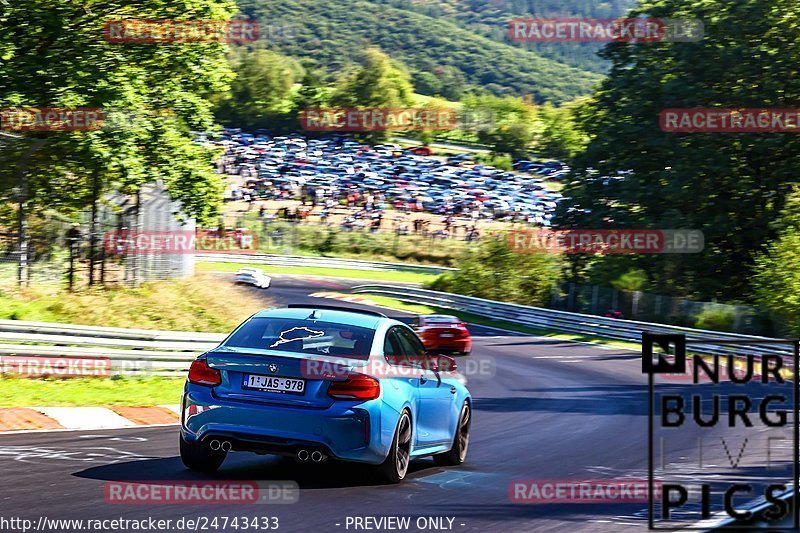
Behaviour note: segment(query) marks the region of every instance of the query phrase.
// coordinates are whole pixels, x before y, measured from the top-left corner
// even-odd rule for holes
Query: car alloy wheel
[[[404,478],[407,472],[410,460],[411,438],[412,434],[410,417],[405,411],[401,417],[400,421],[398,425],[398,429],[395,454],[397,474],[400,479]]]
[[[459,424],[457,438],[459,446],[459,462],[463,462],[466,458],[469,442],[469,433],[470,427],[471,411],[468,403],[465,403],[462,409]]]

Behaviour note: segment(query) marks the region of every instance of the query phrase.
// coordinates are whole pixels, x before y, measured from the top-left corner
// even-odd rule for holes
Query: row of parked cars
[[[519,160],[514,163],[513,168],[518,171],[523,172],[534,173],[552,180],[565,180],[570,171],[569,166],[562,162],[558,161],[541,161]]]
[[[476,163],[469,153],[446,159],[431,155],[417,155],[423,153],[419,148],[404,150],[396,144],[369,146],[346,137],[332,136],[319,139],[308,139],[300,135],[272,137],[265,133],[249,134],[234,130],[224,130],[220,139],[209,141],[224,146],[228,155],[234,157],[237,173],[247,177],[238,193],[267,198],[278,197],[285,191],[293,196],[307,190],[318,197],[345,197],[351,190],[381,192],[394,203],[405,202],[420,205],[426,211],[439,214],[477,212],[477,216],[488,218],[521,218],[538,225],[549,226],[556,206],[565,199],[560,193],[549,190],[544,181],[554,176],[558,178],[570,170],[562,163],[552,162],[530,165],[526,162],[512,172]]]

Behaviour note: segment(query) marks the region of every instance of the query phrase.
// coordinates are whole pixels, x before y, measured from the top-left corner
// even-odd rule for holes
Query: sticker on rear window
[[[312,339],[324,336],[324,331],[318,331],[305,327],[294,327],[292,328],[281,332],[277,341],[269,347],[272,348],[279,346],[283,344],[299,340],[304,340]]]

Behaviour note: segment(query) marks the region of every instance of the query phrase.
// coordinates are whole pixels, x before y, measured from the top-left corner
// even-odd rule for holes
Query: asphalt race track
[[[475,400],[469,455],[465,466],[447,469],[435,466],[431,459],[413,463],[406,481],[398,486],[376,484],[365,469],[344,464],[298,465],[288,459],[235,453],[211,479],[230,480],[292,480],[300,486],[299,503],[284,505],[111,505],[104,500],[104,485],[109,481],[152,481],[209,479],[183,469],[178,454],[177,428],[167,427],[86,432],[43,432],[0,436],[0,467],[4,482],[0,488],[1,514],[37,520],[42,514],[50,518],[155,518],[261,516],[278,516],[281,531],[347,531],[347,517],[412,516],[412,521],[421,516],[453,518],[452,531],[645,531],[648,507],[641,503],[563,504],[533,505],[511,503],[508,484],[515,479],[581,480],[586,479],[647,478],[647,389],[639,353],[473,327],[473,356],[494,361],[494,376],[472,376],[468,383]],[[263,292],[278,303],[315,301],[306,295],[318,290],[345,291],[354,283],[335,281],[312,282],[299,278],[275,278],[273,287]],[[706,457],[726,471],[727,460],[720,449],[709,447]],[[739,451],[736,430],[727,429],[728,445]],[[686,448],[690,451],[696,438],[687,429]],[[691,475],[692,468],[687,458],[685,474]],[[390,315],[408,318],[407,314],[386,312]]]

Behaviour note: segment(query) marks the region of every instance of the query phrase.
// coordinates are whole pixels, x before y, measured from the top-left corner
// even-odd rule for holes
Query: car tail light
[[[188,379],[190,383],[201,385],[212,386],[220,385],[222,380],[219,370],[209,367],[205,360],[195,360],[191,365],[189,372]]]
[[[469,331],[467,328],[466,324],[462,322],[461,321],[458,325],[458,329],[459,335],[460,336],[464,337],[469,336]]]
[[[328,395],[335,399],[346,399],[369,400],[378,398],[380,394],[380,384],[378,380],[367,375],[354,373],[349,375],[345,381],[337,382],[332,382],[328,389]]]

